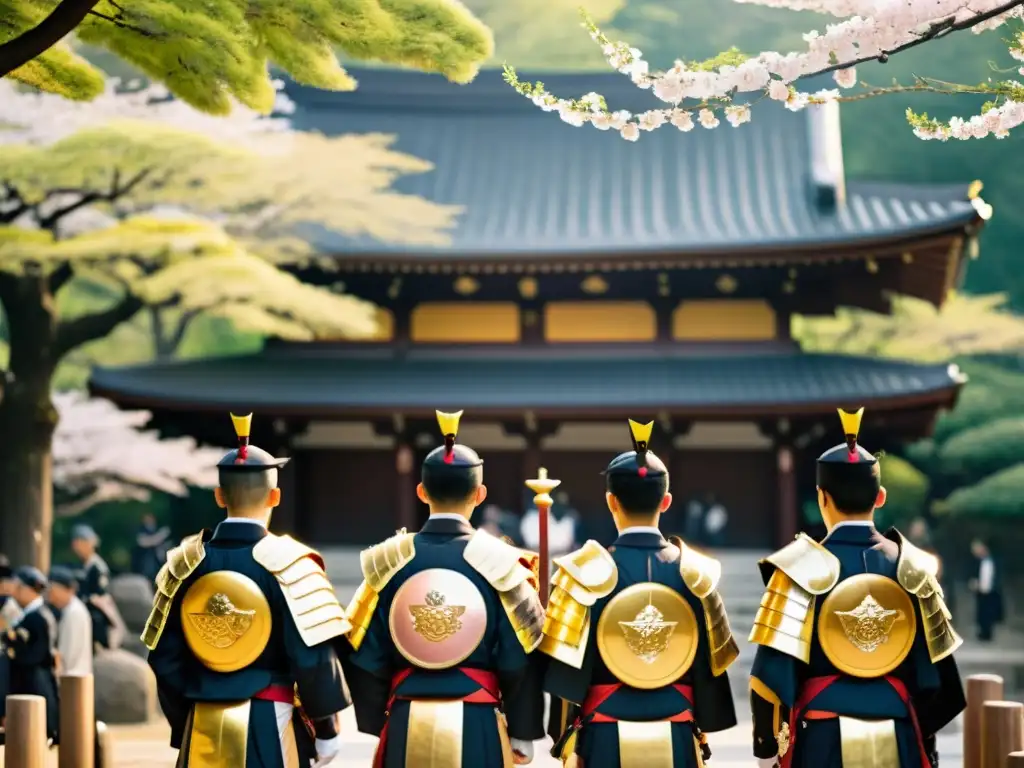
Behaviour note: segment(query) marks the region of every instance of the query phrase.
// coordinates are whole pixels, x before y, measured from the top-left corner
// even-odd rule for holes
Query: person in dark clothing
[[[711,753],[704,734],[727,730],[737,722],[726,670],[739,655],[717,587],[720,563],[689,548],[681,539],[665,540],[658,527],[659,515],[670,506],[669,473],[662,461],[648,449],[653,424],[630,423],[635,449],[615,457],[605,470],[607,503],[620,535],[607,551],[593,540],[558,560],[539,650],[550,658],[543,686],[552,698],[549,732],[556,744],[551,754],[567,765],[588,768],[700,768]]]
[[[15,570],[16,586],[14,596],[23,612],[15,625],[7,629],[2,638],[3,651],[9,662],[8,695],[39,695],[46,700],[47,734],[51,744],[56,744],[59,732],[59,703],[57,682],[55,677],[56,661],[57,621],[43,597],[47,587],[46,577],[36,568],[25,566]]]
[[[819,456],[817,467],[818,504],[830,534],[820,543],[803,535],[759,564],[766,588],[749,640],[757,646],[750,684],[755,756],[762,768],[937,768],[936,733],[965,708],[965,697],[952,653],[963,643],[952,627],[936,577],[938,562],[892,529],[883,535],[874,528],[873,514],[886,501],[878,459],[857,443],[863,409],[840,413],[846,441]]]
[[[152,581],[165,561],[171,532],[168,526],[159,527],[154,514],[146,513],[142,519],[140,528],[136,536],[136,543],[132,553],[132,571]]]
[[[437,766],[447,768],[507,768],[532,761],[534,740],[543,738],[543,699],[538,672],[529,656],[540,640],[543,611],[537,590],[538,558],[470,525],[471,511],[486,499],[481,458],[470,447],[455,444],[461,413],[436,413],[445,442],[425,457],[417,497],[430,507],[430,516],[418,534],[401,533],[361,553],[364,580],[349,606],[353,698],[359,730],[380,737],[373,767]]]
[[[220,461],[216,501],[228,514],[212,533],[206,531],[187,537],[169,555],[156,580],[157,593],[142,638],[149,650],[148,662],[156,677],[161,708],[171,728],[171,746],[179,751],[178,767],[287,768],[330,763],[340,752],[339,713],[350,705],[337,648],[350,626],[316,552],[290,537],[271,534],[267,528],[273,509],[279,504],[278,469],[287,462],[249,444],[250,416],[232,416],[240,444]]]
[[[94,646],[98,649],[108,649],[120,647],[120,618],[112,598],[109,594],[110,572],[108,565],[98,552],[100,541],[95,531],[89,525],[81,524],[73,527],[71,537],[71,548],[82,563],[82,570],[79,581],[78,592],[79,597],[88,607],[92,621]]]
[[[992,642],[995,626],[1004,620],[1001,581],[1001,571],[986,542],[979,539],[972,542],[971,549],[975,561],[976,571],[974,576],[969,582],[969,587],[976,597],[976,622],[979,640],[983,642]]]

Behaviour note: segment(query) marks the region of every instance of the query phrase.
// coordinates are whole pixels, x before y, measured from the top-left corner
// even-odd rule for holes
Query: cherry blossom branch
[[[784,54],[767,51],[749,59],[733,49],[705,62],[677,62],[669,71],[652,73],[640,50],[608,39],[585,14],[583,24],[614,69],[629,77],[638,88],[649,89],[669,107],[649,110],[638,115],[609,108],[603,96],[594,92],[577,99],[559,98],[548,92],[541,83],[520,82],[513,67],[505,66],[505,82],[545,111],[557,111],[562,120],[578,127],[589,123],[602,130],[616,129],[625,140],[638,141],[641,131],[652,131],[668,123],[687,133],[698,123],[709,130],[720,125],[720,114],[735,128],[751,120],[751,108],[760,98],[734,103],[737,94],[755,94],[782,102],[793,112],[814,105],[857,98],[829,88],[813,94],[800,92],[793,84],[807,78],[831,72],[839,88],[850,89],[857,85],[855,65],[870,61],[887,61],[891,56],[964,29],[979,31],[994,28],[1014,18],[1024,17],[1024,0],[934,0],[912,4],[903,0],[841,1],[769,0],[763,4],[805,9],[811,8],[850,18],[841,24],[829,25],[824,34],[806,33],[807,51]],[[956,119],[946,124],[908,110],[908,120],[919,138],[972,138],[990,134],[1001,137],[1024,121],[1024,84],[1008,81],[992,86],[960,86],[943,92],[986,93],[994,97],[966,132],[955,130]],[[1024,62],[1024,33],[1009,50],[1011,56]],[[876,89],[862,98],[898,92],[899,88],[887,90]]]
[[[0,78],[27,63],[55,45],[78,26],[100,0],[63,0],[37,25],[0,45]]]

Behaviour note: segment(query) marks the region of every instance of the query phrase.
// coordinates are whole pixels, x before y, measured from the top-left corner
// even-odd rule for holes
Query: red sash
[[[800,719],[813,720],[838,718],[838,713],[817,710],[809,710],[808,705],[820,694],[841,678],[837,675],[809,678],[802,686],[796,702],[790,713],[789,724],[790,738],[789,747],[786,753],[780,760],[780,768],[790,768],[792,762],[798,730],[797,726]],[[885,679],[907,707],[919,749],[922,768],[931,768],[931,761],[925,748],[923,735],[909,692],[903,682],[894,676],[886,676]]]
[[[465,667],[459,667],[458,671],[463,673],[479,686],[478,690],[460,698],[465,703],[472,703],[497,705],[501,702],[497,674],[491,671]],[[378,744],[372,764],[373,768],[382,768],[384,759],[389,724],[390,712],[396,700],[412,700],[408,697],[395,695],[396,690],[415,670],[411,668],[407,668],[400,671],[393,676],[391,686],[391,693],[386,706],[385,723],[380,734]]]
[[[586,698],[583,703],[580,717],[577,721],[577,725],[582,725],[582,721],[588,717],[592,723],[613,723],[619,720],[596,710],[624,685],[620,684],[610,684],[608,685],[596,685],[589,688]],[[670,722],[692,722],[694,718],[692,710],[687,709],[662,720]],[[693,687],[676,683],[672,687],[685,697],[692,707],[693,695]]]
[[[301,703],[293,685],[276,684],[269,686],[256,694],[254,699],[290,704],[294,706],[298,711],[303,724],[306,730],[311,737],[315,738],[315,729],[312,722],[301,707]]]

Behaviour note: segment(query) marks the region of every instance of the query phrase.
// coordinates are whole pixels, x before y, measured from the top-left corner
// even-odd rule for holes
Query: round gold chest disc
[[[181,603],[181,618],[184,635],[190,649],[200,662],[210,669],[219,672],[232,672],[245,668],[259,658],[269,641],[272,625],[270,606],[264,593],[256,583],[245,575],[231,571],[217,571],[202,576],[187,591]]]
[[[910,595],[896,582],[878,574],[860,574],[841,581],[826,598],[821,606],[818,624],[818,638],[826,658],[842,673],[861,678],[876,678],[887,674],[898,667],[910,653],[917,631],[914,607]]]
[[[397,590],[390,609],[389,622],[392,637],[397,650],[412,664],[423,669],[446,669],[457,665],[466,660],[483,640],[487,625],[487,610],[482,593],[468,577],[456,571],[445,569],[427,569],[413,575]]]
[[[597,645],[601,658],[612,674],[622,682],[632,687],[645,690],[656,689],[676,682],[691,666],[697,650],[699,638],[697,619],[689,603],[678,593],[664,585],[653,583],[641,583],[629,587],[616,594],[605,606],[597,625]]]

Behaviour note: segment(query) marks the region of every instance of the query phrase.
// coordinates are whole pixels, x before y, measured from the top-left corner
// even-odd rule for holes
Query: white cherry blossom
[[[978,33],[1001,26],[1012,19],[1024,19],[1024,0],[735,0],[739,2],[802,11],[813,11],[838,19],[804,35],[805,50],[783,53],[769,51],[747,58],[728,51],[707,62],[687,63],[679,60],[667,72],[653,72],[638,48],[608,39],[588,18],[583,23],[611,66],[642,89],[650,89],[657,98],[676,109],[662,112],[664,119],[653,117],[655,110],[630,118],[618,128],[623,138],[636,142],[642,130],[651,131],[668,123],[686,132],[694,125],[690,112],[697,111],[699,124],[710,129],[721,124],[715,113],[722,110],[731,126],[741,125],[756,117],[758,93],[795,110],[848,98],[835,88],[807,94],[794,87],[798,81],[830,71],[838,88],[848,90],[858,86],[856,64],[885,59],[902,51],[964,29]],[[985,88],[996,104],[983,115],[956,123],[943,123],[908,111],[908,121],[920,138],[968,138],[992,135],[1000,137],[1019,125],[1020,102],[1024,100],[1024,82],[1004,81]],[[603,131],[613,126],[611,107],[596,93],[577,100],[557,99],[538,84],[520,83],[514,69],[506,66],[505,81],[546,110],[555,102],[562,119],[578,127],[590,122]],[[1011,58],[1024,63],[1024,33],[1018,33],[1008,49]],[[948,85],[919,76],[918,83],[934,91],[959,92]],[[756,98],[742,98],[743,105],[732,104],[737,94],[754,94]],[[896,90],[882,88],[866,92],[869,96]]]

